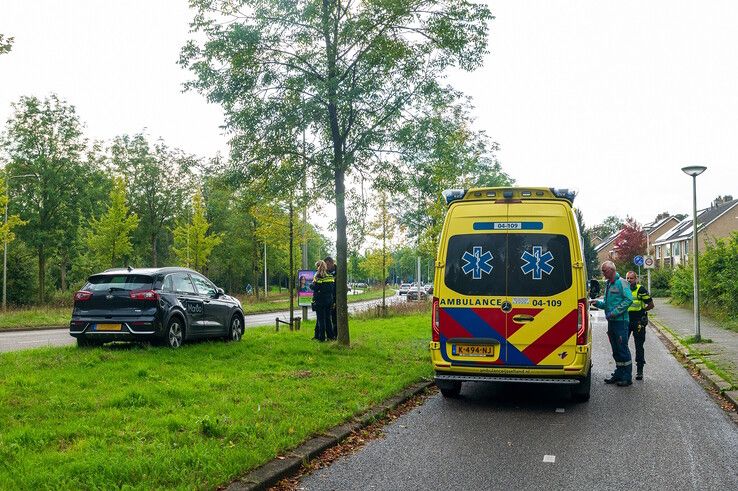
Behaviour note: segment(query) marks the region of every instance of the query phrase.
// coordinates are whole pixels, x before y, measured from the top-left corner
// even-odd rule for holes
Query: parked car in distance
[[[402,283],[399,288],[398,293],[400,295],[405,295],[409,292],[408,291],[412,286],[412,284],[408,283]]]
[[[424,289],[427,294],[432,294],[433,292],[433,285],[434,284],[430,283],[423,286]]]
[[[426,292],[421,286],[420,290],[416,284],[408,290],[407,295],[407,300],[410,301],[424,300],[428,298],[428,294]]]
[[[162,268],[112,269],[90,276],[84,287],[74,295],[74,304],[70,326],[70,335],[76,338],[79,347],[98,346],[110,341],[151,341],[177,349],[184,341],[196,338],[215,337],[231,341],[240,341],[244,331],[244,313],[239,300],[226,294],[205,277],[195,271],[183,268],[168,267]]]

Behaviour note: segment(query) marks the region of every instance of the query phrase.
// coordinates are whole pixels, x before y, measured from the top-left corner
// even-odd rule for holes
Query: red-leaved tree
[[[633,260],[635,256],[645,254],[647,245],[647,236],[641,225],[633,218],[627,217],[624,225],[614,243],[614,261],[619,270],[634,269]]]

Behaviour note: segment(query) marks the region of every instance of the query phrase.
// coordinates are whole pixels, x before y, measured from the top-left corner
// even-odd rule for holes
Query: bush
[[[681,266],[674,269],[670,282],[670,290],[672,302],[676,304],[692,303],[693,299],[694,284],[693,281],[693,272],[691,268]]]
[[[738,270],[738,232],[733,232],[729,237],[719,240],[714,244],[708,244],[705,253],[700,256],[700,301],[712,312],[723,318],[734,318],[738,313]]]
[[[673,275],[673,270],[670,268],[660,268],[652,270],[651,277],[651,295],[655,297],[667,297],[671,296],[670,286],[670,282]]]

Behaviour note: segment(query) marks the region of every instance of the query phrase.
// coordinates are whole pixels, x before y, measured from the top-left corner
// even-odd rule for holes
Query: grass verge
[[[213,489],[363,411],[432,373],[427,353],[429,332],[427,313],[378,319],[356,319],[351,321],[352,348],[344,349],[333,343],[312,342],[312,323],[308,322],[301,331],[276,333],[268,328],[249,329],[241,343],[209,342],[187,345],[178,350],[115,345],[98,349],[50,348],[2,354],[0,361],[0,489],[175,488]]]
[[[5,329],[20,328],[33,328],[51,326],[68,326],[71,315],[71,307],[38,307],[29,309],[11,310],[5,313],[0,313],[0,332]],[[247,298],[241,298],[246,315],[258,313],[263,313],[281,311],[289,309],[289,297],[284,295],[267,301],[252,302]],[[348,294],[348,303],[359,301],[382,298],[382,290],[368,290],[363,293],[355,295]],[[386,290],[387,297],[394,295],[395,290]]]
[[[738,385],[738,379],[729,368],[721,366],[705,355],[701,350],[694,346],[696,343],[694,336],[683,337],[659,322],[658,327],[668,332],[681,344],[686,347],[690,354],[692,359],[697,359],[721,378],[728,383],[734,388]],[[712,340],[703,338],[700,342],[708,344],[713,342]]]
[[[28,309],[10,310],[4,313],[0,313],[0,332],[4,329],[15,328],[54,326],[68,326],[71,315],[71,307],[48,307],[46,308],[38,308]]]

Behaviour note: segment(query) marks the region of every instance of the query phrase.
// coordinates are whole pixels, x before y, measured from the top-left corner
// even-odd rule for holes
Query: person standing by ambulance
[[[638,275],[633,271],[629,271],[626,275],[626,279],[630,285],[630,289],[633,297],[633,302],[628,309],[629,319],[629,335],[633,334],[635,346],[636,376],[636,380],[643,380],[643,366],[645,365],[644,350],[644,346],[646,334],[646,327],[648,324],[648,311],[654,308],[654,303],[649,293],[645,287],[638,283]]]
[[[607,281],[605,289],[604,300],[590,300],[591,304],[605,311],[605,316],[608,322],[608,336],[616,366],[615,373],[609,378],[605,379],[605,384],[616,384],[621,387],[632,386],[632,360],[628,345],[628,324],[629,320],[628,311],[629,306],[633,303],[633,299],[629,283],[618,275],[613,261],[604,261],[601,266],[601,271]]]

